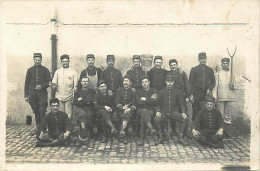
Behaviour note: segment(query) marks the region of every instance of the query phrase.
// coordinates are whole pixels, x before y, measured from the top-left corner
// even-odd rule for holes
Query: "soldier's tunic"
[[[29,95],[29,103],[35,115],[36,124],[40,124],[41,120],[44,118],[48,104],[47,99],[47,89],[49,86],[49,82],[51,82],[51,78],[49,70],[45,67],[41,65],[36,66],[36,65],[27,70],[25,81],[24,92],[24,97],[28,97]],[[40,85],[41,86],[41,90],[36,90],[36,85]]]
[[[183,72],[180,74],[178,70],[174,71],[169,71],[169,73],[171,73],[175,79],[173,87],[181,91],[183,97],[185,98],[189,98],[191,94],[191,89],[189,81],[185,72]]]
[[[224,128],[224,122],[221,114],[219,110],[214,109],[213,111],[208,111],[204,109],[200,111],[199,111],[192,125],[192,129],[195,129],[199,131],[200,133],[198,140],[203,142],[204,140],[202,139],[205,139],[211,142],[216,143],[219,141],[223,140],[223,136],[216,135],[216,133],[220,128]]]
[[[213,95],[217,100],[217,108],[221,113],[224,117],[224,120],[231,121],[231,115],[233,104],[235,100],[235,97],[234,90],[231,90],[229,86],[230,84],[231,78],[231,74],[230,70],[220,70],[220,71],[216,73],[216,85],[214,89],[213,90]]]
[[[96,91],[97,87],[97,82],[99,81],[100,77],[100,75],[102,71],[100,68],[92,67],[93,68],[88,67],[81,72],[78,84],[78,88],[81,89],[82,87],[81,83],[81,79],[86,76],[89,77],[89,81],[90,87],[88,88],[95,89]]]
[[[159,91],[166,87],[165,78],[166,80],[166,74],[169,72],[166,70],[161,68],[159,69],[155,67],[153,67],[147,74],[149,78],[150,81],[150,85],[153,89],[154,88],[158,91]]]
[[[201,65],[201,64],[197,66],[192,68],[190,72],[189,80],[192,92],[194,97],[193,112],[193,120],[198,112],[200,111],[200,102],[204,100],[206,95],[207,90],[210,90],[211,92],[215,85],[215,78],[213,69],[205,65]]]
[[[100,76],[100,80],[101,79],[105,81],[107,85],[107,89],[112,91],[115,92],[119,89],[118,88],[122,86],[123,79],[122,78],[122,74],[120,70],[113,68],[108,67],[108,68],[101,72]]]
[[[118,118],[119,118],[123,121],[128,121],[132,118],[133,112],[136,108],[135,93],[131,88],[126,89],[121,87],[117,90],[115,98],[115,103],[116,107],[121,104],[123,106],[127,105],[131,110],[130,113],[124,113],[124,109],[122,108],[118,108],[117,110]]]
[[[83,122],[87,124],[88,126],[92,127],[94,116],[93,101],[94,103],[95,90],[89,88],[86,90],[81,90],[83,89],[78,90],[74,97],[74,102],[73,102],[76,107],[75,114],[77,116],[78,120],[79,123]]]
[[[140,81],[143,75],[144,77],[145,73],[144,71],[143,71],[141,66],[137,67],[133,67],[129,70],[127,71],[126,75],[128,75],[131,80],[132,84],[132,87],[136,89],[143,88],[141,87],[141,83]]]

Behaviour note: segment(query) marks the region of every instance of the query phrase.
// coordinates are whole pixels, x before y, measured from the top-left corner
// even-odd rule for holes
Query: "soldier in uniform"
[[[191,89],[189,81],[187,76],[185,72],[183,71],[180,72],[180,70],[178,67],[178,61],[175,59],[171,59],[170,61],[169,59],[169,64],[171,71],[170,69],[170,74],[172,74],[175,79],[175,81],[173,87],[179,90],[183,97],[184,97],[184,101],[186,102],[186,110],[188,115],[189,121],[190,130],[187,132],[191,132],[192,109],[193,95],[191,95]],[[172,124],[172,132],[176,134],[176,124],[175,122],[171,122]]]
[[[224,148],[223,140],[223,136],[224,122],[221,114],[220,111],[215,109],[215,98],[210,96],[207,96],[205,100],[206,102],[206,108],[199,111],[192,125],[192,132],[194,137],[197,141],[203,145],[215,148]]]
[[[143,76],[140,80],[141,82],[142,88],[137,90],[136,93],[137,111],[136,110],[137,115],[142,119],[140,119],[141,129],[141,133],[140,131],[141,136],[140,140],[138,143],[138,145],[144,145],[144,138],[145,140],[146,136],[147,127],[148,129],[152,135],[155,135],[156,133],[157,132],[153,129],[151,121],[152,121],[155,115],[155,107],[157,103],[158,98],[157,91],[155,88],[150,88],[150,82],[147,76]]]
[[[127,71],[126,76],[127,74],[130,78],[132,82],[132,87],[134,91],[135,91],[140,88],[142,88],[140,80],[145,74],[145,73],[140,65],[141,60],[140,55],[133,55],[133,65],[131,69]]]
[[[34,53],[33,58],[34,62],[34,66],[28,69],[26,74],[24,90],[24,97],[26,102],[30,102],[29,103],[35,115],[35,118],[37,129],[36,131],[32,133],[32,135],[39,134],[40,132],[40,124],[42,121],[45,115],[48,104],[47,99],[48,94],[47,91],[48,86],[49,88],[49,83],[51,80],[51,78],[49,70],[45,67],[41,65],[42,59],[42,54],[40,53]]]
[[[89,87],[89,78],[85,76],[85,77],[82,78],[81,81],[82,88],[78,90],[75,94],[73,102],[76,107],[75,114],[76,117],[77,115],[77,122],[79,125],[80,131],[80,133],[77,144],[78,147],[81,143],[82,142],[86,142],[90,139],[92,127],[94,116],[93,101],[94,103],[95,90],[90,88]]]
[[[42,123],[41,124],[41,131],[40,135],[36,144],[36,147],[53,146],[62,146],[66,145],[67,140],[68,141],[70,133],[71,133],[72,125],[66,113],[59,111],[59,100],[56,98],[50,100],[51,112],[47,114],[44,118]],[[47,131],[48,128],[48,133]]]
[[[107,86],[104,80],[99,80],[98,85],[98,93],[95,95],[94,100],[94,106],[96,113],[95,117],[100,118],[102,126],[102,137],[101,142],[103,143],[107,142],[107,130],[108,126],[111,130],[111,133],[116,135],[117,131],[114,125],[111,120],[112,115],[115,110],[115,99],[114,94],[108,94],[107,90]]]
[[[122,75],[121,71],[115,68],[114,69],[115,59],[114,55],[107,55],[107,61],[106,61],[108,66],[105,70],[101,72],[100,77],[100,79],[104,80],[107,84],[108,92],[110,94],[115,93],[118,89],[118,88],[122,86]]]
[[[178,138],[178,142],[182,144],[183,145],[187,145],[187,143],[185,139],[184,140],[184,136],[187,126],[189,120],[186,114],[186,110],[184,98],[181,92],[175,88],[174,87],[174,83],[175,79],[172,74],[167,74],[166,77],[166,88],[162,90],[158,93],[158,104],[156,108],[156,115],[154,119],[154,121],[158,134],[158,139],[155,144],[159,144],[162,143],[164,139],[163,138],[164,129],[162,127],[162,121],[166,121],[164,120],[169,119],[172,121],[179,121],[181,122],[181,126]],[[181,113],[179,111],[180,109]]]
[[[54,89],[57,89],[55,96],[56,97],[59,99],[60,103],[60,110],[68,114],[69,119],[73,120],[72,119],[72,107],[73,103],[72,101],[73,99],[73,95],[77,90],[78,77],[77,72],[73,69],[69,67],[70,59],[69,60],[69,55],[65,54],[60,57],[60,58],[62,65],[62,66],[60,69],[56,70],[52,81],[53,84],[50,86]]]
[[[204,101],[206,95],[211,95],[212,97],[212,89],[214,88],[215,84],[215,78],[213,69],[209,67],[206,65],[207,59],[206,53],[205,52],[201,52],[198,56],[198,60],[200,64],[197,66],[192,68],[190,72],[189,80],[194,99],[193,108],[193,121],[196,116],[196,115],[200,110],[200,102]]]
[[[85,69],[81,72],[78,84],[78,86],[79,90],[82,86],[80,81],[83,77],[87,76],[89,79],[89,88],[96,90],[97,90],[97,83],[100,77],[101,71],[103,71],[99,68],[97,68],[94,66],[95,62],[95,58],[93,54],[88,54],[86,58],[87,64],[88,65],[86,69]]]
[[[213,94],[217,99],[217,109],[221,112],[222,116],[223,114],[224,122],[228,124],[232,124],[231,119],[231,115],[232,109],[235,99],[234,90],[234,84],[231,82],[231,73],[229,69],[230,58],[223,58],[221,61],[222,69],[217,72],[216,75],[216,85],[214,89],[213,90]],[[233,85],[229,85],[232,84],[233,84]]]
[[[165,81],[166,75],[168,72],[167,70],[163,69],[162,70],[162,65],[163,61],[162,56],[155,56],[154,61],[154,66],[147,74],[149,78],[150,82],[150,86],[153,88],[155,88],[158,92],[164,88],[166,87]]]
[[[126,131],[128,124],[128,122],[132,119],[134,112],[134,111],[136,108],[135,96],[135,92],[131,89],[131,85],[132,83],[129,76],[127,74],[123,79],[123,87],[119,88],[116,93],[115,102],[115,106],[116,104],[118,118],[122,121],[122,124],[120,132],[120,137],[124,138],[123,139],[123,141],[126,145],[128,142],[128,140],[126,135]]]

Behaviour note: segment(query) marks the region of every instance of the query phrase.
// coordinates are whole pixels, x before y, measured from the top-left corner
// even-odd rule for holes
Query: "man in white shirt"
[[[62,65],[62,68],[58,69],[55,73],[52,82],[53,83],[51,87],[55,89],[57,89],[55,96],[55,97],[59,99],[60,103],[60,109],[61,111],[66,113],[71,121],[72,119],[72,103],[74,92],[78,91],[77,90],[77,86],[78,80],[77,72],[73,69],[69,67],[70,60],[69,59],[69,55],[65,54],[60,57]]]
[[[234,84],[235,83],[231,82],[231,73],[229,67],[230,59],[228,58],[223,58],[221,61],[221,63],[222,69],[218,71],[215,75],[216,75],[216,85],[214,89],[213,90],[213,95],[217,100],[217,108],[221,113],[223,115],[224,121],[225,123],[230,124],[231,124],[231,114],[233,105],[235,100],[234,89]]]

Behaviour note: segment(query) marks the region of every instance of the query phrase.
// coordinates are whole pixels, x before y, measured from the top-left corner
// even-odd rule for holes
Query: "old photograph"
[[[113,0],[59,1],[15,1],[2,0],[0,4],[0,52],[1,134],[0,149],[1,169],[6,170],[138,170],[259,170],[259,164],[259,0],[221,0],[217,1],[197,0],[173,0],[161,1],[151,0],[117,1]]]

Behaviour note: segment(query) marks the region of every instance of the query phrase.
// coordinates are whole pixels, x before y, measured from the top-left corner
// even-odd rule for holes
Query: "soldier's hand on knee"
[[[150,97],[153,99],[157,99],[157,94],[154,94]]]
[[[27,103],[29,102],[29,96],[24,98]]]
[[[112,112],[112,111],[111,107],[107,106],[105,106],[105,110],[108,112]]]
[[[160,112],[156,112],[156,116],[159,117],[161,117],[161,113]]]
[[[200,135],[199,131],[198,131],[194,129],[192,131],[193,137],[197,138],[196,137],[198,138],[199,134]]]
[[[68,132],[67,130],[64,134],[64,139],[67,139],[70,134],[69,130]]]
[[[185,120],[187,118],[187,114],[183,113],[182,112],[182,116]]]

